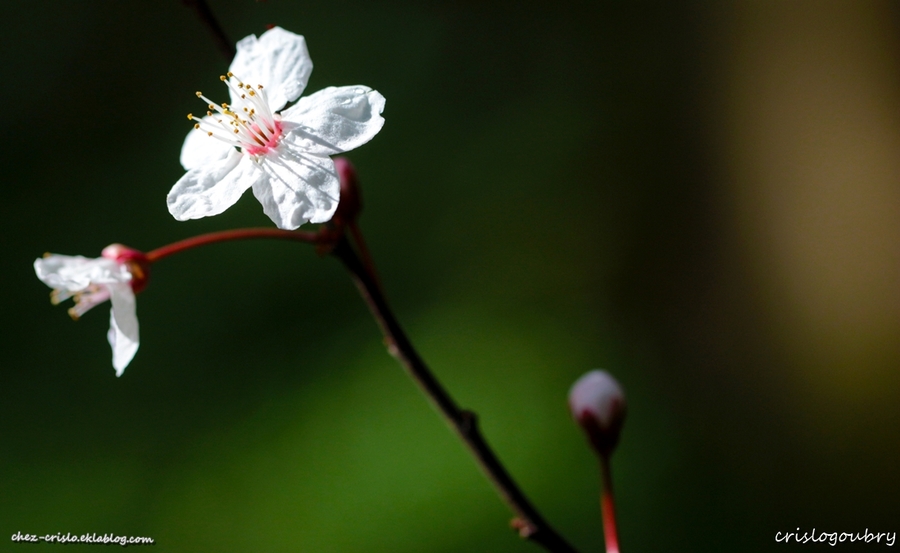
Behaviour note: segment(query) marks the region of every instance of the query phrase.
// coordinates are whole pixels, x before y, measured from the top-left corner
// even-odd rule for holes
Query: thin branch
[[[252,239],[278,239],[303,242],[311,244],[320,244],[327,239],[327,235],[320,232],[292,231],[269,228],[246,228],[208,233],[196,236],[163,246],[146,253],[147,260],[152,263],[169,256],[190,249],[204,245],[228,241]]]
[[[233,59],[236,53],[235,45],[228,37],[215,17],[206,0],[182,0],[183,4],[193,9],[199,18],[212,34],[217,47],[226,58],[229,61]]]
[[[554,553],[578,553],[544,519],[520,489],[488,445],[479,429],[475,413],[460,408],[432,373],[418,354],[395,318],[377,284],[345,237],[341,237],[331,251],[347,268],[381,328],[391,353],[401,363],[466,445],[488,478],[517,517],[512,523],[520,535]]]

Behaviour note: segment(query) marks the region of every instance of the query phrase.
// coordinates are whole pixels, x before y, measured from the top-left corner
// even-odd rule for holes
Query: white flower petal
[[[82,256],[54,255],[36,259],[34,263],[35,273],[40,280],[52,288],[73,291],[79,291],[88,288],[91,284],[120,283],[131,281],[131,275],[125,266],[121,265],[110,259],[102,258],[86,258]]]
[[[264,33],[258,38],[252,34],[237,43],[237,53],[229,69],[237,78],[252,86],[263,85],[270,108],[274,111],[280,110],[287,102],[295,100],[303,93],[312,70],[313,65],[303,36],[295,34],[278,27],[274,27]],[[232,91],[232,104],[237,104],[238,100]]]
[[[116,371],[116,375],[120,376],[137,352],[139,345],[139,327],[136,312],[136,305],[135,296],[129,284],[113,284],[107,286],[111,294],[110,328],[107,336],[113,352],[113,365]]]
[[[182,221],[220,214],[235,203],[246,190],[262,176],[256,164],[235,149],[227,158],[190,170],[174,185],[167,197],[169,212],[178,220]]]
[[[295,105],[282,112],[282,120],[285,126],[285,135],[282,140],[306,151],[318,155],[331,155],[351,150],[364,144],[370,140],[380,131],[384,124],[382,114],[385,104],[385,99],[380,93],[365,86],[329,87],[302,98]]]
[[[193,128],[187,135],[181,151],[180,162],[187,171],[224,159],[233,151],[234,147],[222,141],[208,136],[206,132]],[[202,122],[214,125],[219,125],[213,117],[206,116],[201,119]]]
[[[307,222],[319,223],[330,220],[338,205],[340,186],[333,161],[327,157],[312,156],[294,152],[282,147],[277,156],[273,155],[268,156],[262,165],[266,178],[258,180],[253,186],[253,193],[263,206],[264,211],[279,228],[293,230]]]

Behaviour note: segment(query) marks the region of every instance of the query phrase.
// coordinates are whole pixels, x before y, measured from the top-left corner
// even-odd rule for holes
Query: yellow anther
[[[258,89],[262,89],[264,88],[263,85],[260,84],[258,85],[257,86]]]
[[[227,76],[229,77],[233,77],[234,76],[232,72],[228,71],[230,72],[227,72]]]
[[[202,96],[202,92],[198,91],[195,93],[197,97],[201,97]]]
[[[227,77],[225,75],[221,75],[223,76],[220,76],[220,80],[224,82],[225,81]]]
[[[209,137],[212,137],[213,136],[213,132],[209,132],[207,133]]]
[[[200,128],[200,124],[195,124],[194,127],[194,129],[198,129]]]
[[[245,88],[249,90],[250,89],[252,89],[252,86],[248,84],[244,86],[246,87]]]
[[[210,110],[216,109],[214,108],[217,107],[213,104],[209,104],[209,106],[208,106]]]
[[[193,119],[193,116],[190,112],[187,116],[188,121]]]
[[[252,90],[249,91],[250,96],[255,96],[256,94],[256,92]]]
[[[239,129],[235,129],[234,132],[236,134],[238,134],[240,132]]]
[[[246,97],[245,93],[244,95],[243,93],[241,96],[241,99],[245,99]]]

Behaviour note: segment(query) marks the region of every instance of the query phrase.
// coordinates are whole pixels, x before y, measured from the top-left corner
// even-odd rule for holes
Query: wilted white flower
[[[169,211],[178,220],[194,219],[219,214],[235,203],[249,187],[277,227],[292,230],[307,222],[325,222],[331,218],[338,204],[340,184],[331,155],[351,150],[369,141],[383,126],[384,96],[365,86],[330,87],[300,99],[292,106],[281,111],[288,103],[298,99],[306,86],[313,66],[303,37],[275,26],[258,37],[251,35],[240,41],[228,74],[220,77],[229,89],[230,103],[216,104],[198,91],[197,96],[209,105],[205,117],[187,116],[195,122],[195,129],[188,134],[181,152],[181,162],[187,172],[173,187],[167,198]]]
[[[109,300],[111,305],[108,339],[113,351],[113,363],[117,376],[120,376],[139,348],[139,330],[136,312],[135,292],[142,290],[148,275],[148,264],[143,254],[120,245],[114,244],[104,249],[100,258],[48,254],[35,260],[34,267],[37,277],[53,289],[50,302],[57,304],[70,298],[74,299],[75,305],[68,311],[71,317],[76,320],[93,307]]]

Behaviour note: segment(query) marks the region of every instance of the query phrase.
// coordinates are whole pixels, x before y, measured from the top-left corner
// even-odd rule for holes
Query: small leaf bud
[[[626,404],[624,394],[618,382],[606,371],[595,370],[587,373],[577,380],[572,387],[569,394],[569,404],[573,417],[586,433],[591,444],[600,455],[605,457],[612,453],[617,444],[626,413]]]

